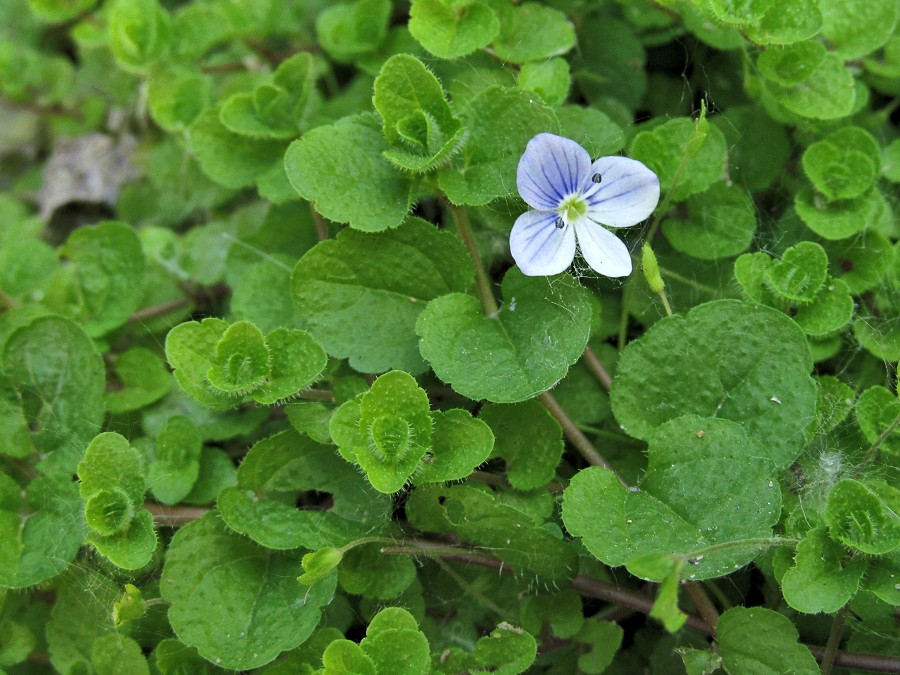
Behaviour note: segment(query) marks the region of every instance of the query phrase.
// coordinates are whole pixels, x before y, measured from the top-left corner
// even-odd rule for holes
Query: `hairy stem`
[[[471,258],[476,271],[476,289],[484,311],[487,316],[494,317],[500,311],[491,288],[491,284],[478,251],[469,219],[465,209],[454,205],[448,201],[448,206],[451,212],[459,235]]]
[[[583,354],[584,360],[588,367],[606,391],[610,391],[612,379],[609,373],[588,345],[586,346]]]

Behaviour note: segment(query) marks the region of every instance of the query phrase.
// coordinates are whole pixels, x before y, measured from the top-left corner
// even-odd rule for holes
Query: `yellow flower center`
[[[587,208],[587,203],[581,194],[571,194],[563,199],[556,210],[567,224],[576,220],[585,215]]]

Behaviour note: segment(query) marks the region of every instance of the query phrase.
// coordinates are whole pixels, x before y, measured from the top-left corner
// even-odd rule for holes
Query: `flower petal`
[[[581,218],[573,224],[575,230],[581,255],[592,269],[604,275],[610,277],[626,277],[632,272],[632,263],[629,251],[624,243],[614,234],[602,226],[586,218]]]
[[[590,175],[583,185],[584,195],[588,203],[587,216],[593,220],[614,227],[627,227],[637,224],[649,216],[658,204],[660,193],[659,180],[655,173],[640,162],[629,158],[613,156],[599,158],[590,168]],[[600,173],[600,183],[594,183],[591,177]]]
[[[590,157],[586,150],[574,141],[549,133],[541,133],[532,138],[528,143],[526,149],[519,162],[517,172],[517,187],[522,198],[533,208],[544,211],[556,209],[565,196],[578,192],[589,175]]]
[[[576,244],[575,233],[572,226],[556,227],[557,214],[552,212],[528,211],[517,218],[510,235],[510,247],[512,255],[524,275],[531,276],[541,276],[557,274],[566,270],[572,263],[575,254]]]

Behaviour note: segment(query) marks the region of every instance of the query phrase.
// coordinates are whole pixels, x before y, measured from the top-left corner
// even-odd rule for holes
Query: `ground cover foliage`
[[[0,9],[0,671],[7,673],[546,673],[900,671],[896,610],[900,596],[897,361],[900,357],[900,227],[895,216],[900,150],[895,124],[900,82],[899,4],[893,0],[411,0],[5,0]],[[528,208],[516,190],[516,168],[528,141],[541,132],[571,138],[596,157],[622,155],[641,161],[660,177],[660,204],[645,224],[620,231],[636,267],[628,278],[607,280],[576,257],[573,269],[552,277],[526,276],[511,262],[508,233]]]

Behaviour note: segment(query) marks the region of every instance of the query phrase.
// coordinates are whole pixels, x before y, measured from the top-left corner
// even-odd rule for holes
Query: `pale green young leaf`
[[[766,445],[768,457],[780,468],[789,465],[804,446],[808,427],[816,419],[816,384],[809,374],[812,364],[805,337],[797,325],[778,310],[729,300],[701,304],[686,315],[669,317],[658,322],[638,340],[629,343],[619,360],[611,394],[612,407],[618,421],[629,434],[645,440],[664,422],[684,414],[711,415],[741,422],[750,436]],[[661,400],[670,402],[664,409],[654,403]],[[677,361],[670,357],[675,353],[682,355]]]
[[[165,130],[171,132],[180,132],[189,127],[200,114],[211,103],[212,83],[209,77],[195,69],[175,65],[153,69],[147,82],[147,101],[150,113],[154,121]]]
[[[570,277],[561,275],[549,283],[543,278],[525,277],[515,268],[506,273],[502,286],[505,302],[496,316],[485,316],[480,304],[474,297],[458,293],[449,294],[432,301],[418,319],[415,329],[421,338],[420,351],[439,377],[464,396],[501,403],[513,403],[533,397],[557,383],[582,353],[589,334],[591,313],[585,289]]]
[[[832,335],[849,324],[854,314],[855,304],[849,289],[843,281],[833,279],[829,277],[826,282],[816,295],[814,301],[808,304],[801,304],[790,312],[794,319],[807,335],[820,338]]]
[[[28,6],[33,13],[43,21],[51,23],[62,23],[88,12],[97,4],[97,0],[28,0]]]
[[[334,240],[322,242],[307,253],[296,265],[291,282],[296,312],[302,323],[334,358],[348,358],[351,366],[361,372],[377,373],[392,369],[401,369],[416,374],[425,370],[414,328],[416,320],[428,301],[449,293],[464,291],[472,282],[474,274],[468,255],[457,239],[418,219],[411,219],[397,230],[366,234],[344,229]]]
[[[296,582],[297,558],[260,548],[254,543],[231,532],[215,514],[209,514],[178,529],[169,546],[160,586],[164,597],[170,604],[168,618],[177,637],[184,643],[197,649],[201,655],[225,668],[251,669],[269,662],[282,652],[297,647],[311,634],[320,621],[322,608],[331,601],[334,591],[335,577],[327,578],[309,588]],[[220,608],[215,612],[208,611],[210,607]]]
[[[871,190],[855,199],[829,201],[809,188],[801,188],[794,196],[794,208],[804,223],[816,234],[828,240],[839,240],[851,237],[865,230],[868,225],[877,221],[887,207],[884,197],[877,188]]]
[[[856,401],[856,395],[851,387],[833,375],[822,375],[815,378],[819,385],[818,426],[817,431],[824,433],[830,431],[843,421],[853,409]]]
[[[818,43],[807,41],[789,45],[782,51],[786,53],[773,68],[761,60],[759,64],[760,72],[766,77],[779,79],[766,82],[766,89],[779,104],[789,111],[802,117],[823,120],[839,119],[850,114],[856,105],[857,91],[852,73],[845,67],[841,58],[833,52],[825,52],[821,45],[808,53],[805,46]],[[782,50],[766,50],[765,54]],[[793,53],[802,49],[803,53]]]
[[[311,585],[323,579],[329,572],[340,564],[343,558],[344,554],[342,549],[330,547],[326,547],[317,550],[311,553],[304,554],[301,562],[304,573],[298,578],[299,582],[307,585]]]
[[[318,211],[325,217],[363,231],[376,232],[398,227],[407,216],[412,201],[410,181],[381,154],[389,148],[381,132],[381,124],[377,116],[370,112],[343,118],[333,125],[317,127],[289,146],[284,158],[286,172],[293,187],[305,199],[314,202]]]
[[[84,517],[87,524],[92,531],[105,536],[113,535],[123,531],[131,524],[135,514],[135,508],[126,492],[116,487],[110,487],[99,490],[86,499],[84,510]]]
[[[109,26],[109,45],[119,66],[129,72],[142,73],[163,58],[169,50],[172,37],[171,18],[166,10],[155,0],[117,0],[112,3],[108,16]]]
[[[251,394],[254,400],[264,405],[272,405],[296,395],[301,389],[309,385],[320,376],[327,363],[327,354],[315,339],[307,332],[295,329],[277,328],[265,337],[265,342],[269,356],[269,370],[266,380]]]
[[[486,46],[494,39],[500,29],[500,23],[496,14],[487,3],[476,1],[461,5],[450,0],[413,0],[410,10],[409,32],[424,48],[437,57],[450,60],[460,58]]]
[[[217,410],[223,410],[233,407],[240,400],[212,386],[206,377],[212,366],[212,359],[217,345],[230,324],[220,319],[208,318],[199,322],[193,321],[180,324],[168,332],[165,343],[167,360],[174,370],[175,378],[184,391],[199,403]]]
[[[777,5],[771,6],[762,17],[743,27],[746,34],[755,44],[768,45],[781,45],[790,44],[815,37],[821,28],[823,20],[821,12],[816,3],[810,3],[805,0],[781,0]]]
[[[567,98],[571,84],[571,78],[568,61],[559,57],[554,57],[547,60],[523,63],[518,75],[518,84],[522,89],[535,92],[547,104],[553,106],[562,105]]]
[[[780,260],[771,261],[766,271],[766,278],[772,290],[780,296],[794,302],[807,303],[815,299],[826,280],[828,260],[827,255],[818,243],[803,241],[785,251]]]
[[[105,432],[95,436],[84,452],[84,459],[78,464],[79,490],[82,498],[86,499],[101,490],[114,487],[124,492],[134,506],[140,506],[147,488],[143,470],[143,461],[140,453],[130,445],[126,438],[115,432]]]
[[[900,6],[893,1],[871,3],[864,0],[819,0],[818,5],[823,17],[822,34],[833,47],[838,55],[845,60],[857,59],[874,51],[886,43],[891,37],[900,15]]]
[[[370,657],[366,655],[357,643],[344,639],[338,639],[330,643],[325,650],[322,659],[322,675],[377,675],[377,671],[374,663]]]
[[[412,480],[415,484],[441,482],[463,479],[488,459],[494,446],[494,436],[489,426],[480,419],[474,419],[468,411],[460,409],[453,409],[445,411],[436,411],[431,414],[433,423],[431,452],[412,476]]]
[[[268,376],[271,366],[271,357],[264,335],[253,323],[241,321],[228,326],[217,343],[214,350],[210,355],[210,366],[205,376],[212,387],[227,394],[241,396],[254,391],[260,387]]]
[[[183,500],[191,491],[199,476],[202,441],[196,428],[189,418],[182,416],[172,416],[168,421],[156,439],[155,458],[148,468],[147,479],[149,486],[157,500],[164,504],[175,504]]]
[[[91,646],[91,656],[96,675],[115,675],[122,672],[127,672],[134,675],[150,675],[150,667],[143,653],[141,645],[132,638],[112,633],[107,633],[94,641]]]
[[[385,38],[392,8],[390,0],[357,0],[354,2],[332,5],[317,15],[315,24],[317,36],[321,45],[330,56],[339,62],[350,62],[374,51]]]
[[[87,540],[99,553],[107,558],[116,566],[128,570],[136,570],[148,565],[157,547],[157,537],[154,527],[153,516],[146,509],[137,509],[133,518],[125,529],[110,535],[106,535],[94,530],[88,533]]]
[[[845,127],[832,133],[808,147],[802,157],[803,169],[817,190],[830,200],[843,199],[853,199],[861,196],[874,185],[880,171],[880,147],[873,137],[865,130],[858,127]]]
[[[861,482],[848,478],[838,482],[829,493],[825,513],[825,517],[831,536],[851,548],[867,554],[879,555],[891,552],[900,546],[900,518],[895,509],[898,502],[898,490],[884,485],[885,495],[880,494]]]
[[[771,10],[776,0],[704,0],[700,3],[695,0],[695,4],[707,7],[718,21],[728,24],[741,25],[761,20]]]
[[[751,197],[745,190],[723,182],[715,183],[705,192],[689,198],[687,203],[689,219],[666,219],[661,226],[666,237],[676,250],[701,259],[714,259],[738,255],[747,249],[751,243],[756,230],[756,218]]]

